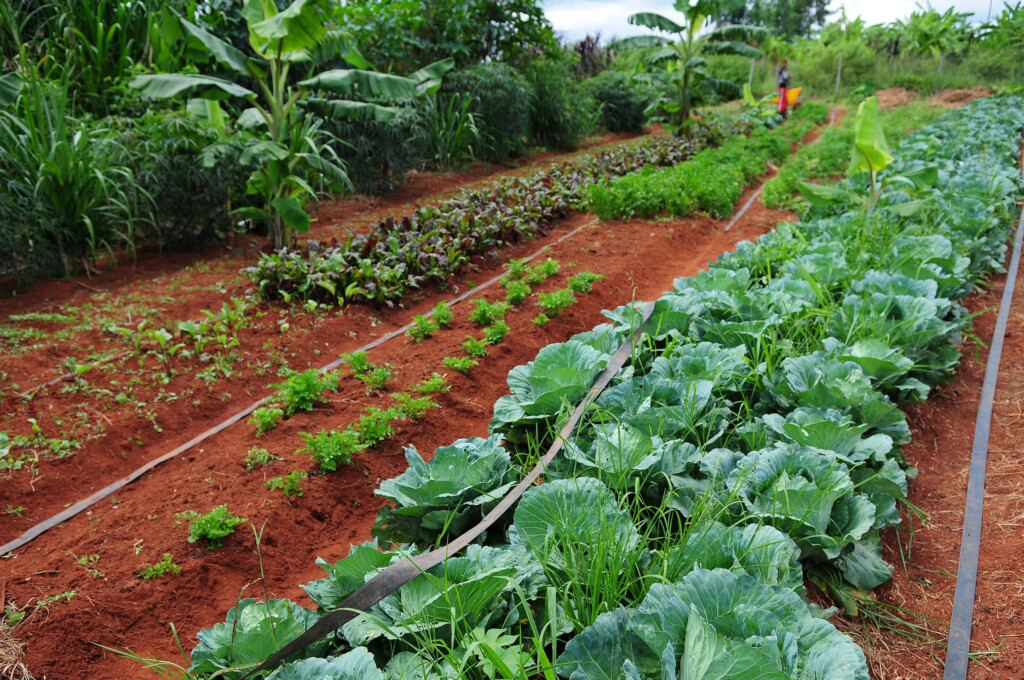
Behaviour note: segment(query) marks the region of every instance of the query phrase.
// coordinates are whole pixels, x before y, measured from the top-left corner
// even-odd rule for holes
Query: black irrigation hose
[[[0,555],[4,555],[23,546],[46,531],[72,518],[138,478],[160,464],[172,459],[246,417],[265,402],[270,397],[264,397],[187,442],[151,461],[129,474],[58,513],[30,528],[16,538],[0,546]],[[415,324],[411,322],[398,329],[375,340],[353,351],[368,351],[403,334]],[[500,275],[470,289],[449,302],[452,306],[497,283],[503,277]],[[554,244],[559,244],[583,229],[596,223],[595,219],[574,229],[556,240]],[[322,373],[333,370],[342,364],[344,360],[340,358],[319,369]],[[546,246],[523,259],[527,262],[534,260],[547,252]],[[433,315],[431,310],[426,316]]]
[[[538,478],[562,447],[565,440],[570,436],[587,408],[603,391],[631,356],[632,351],[653,311],[657,301],[645,303],[640,322],[634,332],[618,349],[562,429],[544,456],[525,478],[515,487],[476,525],[445,546],[424,554],[393,564],[377,574],[354,592],[335,609],[328,613],[258,666],[247,673],[241,680],[274,666],[296,652],[320,640],[404,585],[423,572],[437,565],[466,547],[482,534],[512,506]]]
[[[963,529],[943,680],[964,680],[967,675],[976,590],[982,521],[986,470],[994,399],[1005,334],[1018,272],[1024,235],[1024,207],[1021,214],[1014,241],[1013,251],[986,366],[977,417],[972,450]]]
[[[754,193],[742,207],[733,217],[723,230],[723,232],[729,232],[742,218],[761,194],[770,178],[763,181]],[[829,121],[829,127],[834,126],[836,121],[836,113],[834,109],[829,112],[830,116]],[[806,146],[814,146],[821,138],[820,134],[819,137]]]

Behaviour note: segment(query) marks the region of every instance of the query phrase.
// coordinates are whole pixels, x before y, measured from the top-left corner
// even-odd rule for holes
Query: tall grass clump
[[[119,161],[123,150],[108,127],[78,121],[71,116],[69,81],[65,78],[51,84],[29,76],[16,105],[0,113],[0,146],[4,151],[0,161],[0,172],[5,178],[0,195],[10,219],[0,226],[5,235],[2,242],[26,245],[25,249],[4,254],[5,263],[32,268],[42,273],[67,275],[94,269],[100,256],[120,247],[132,250],[138,219],[128,192],[136,186],[132,171]]]
[[[549,60],[535,62],[526,73],[533,87],[530,112],[530,126],[531,136],[537,145],[562,150],[572,150],[577,148],[582,139],[593,132],[600,120],[600,110],[582,88],[572,82],[568,64]]]

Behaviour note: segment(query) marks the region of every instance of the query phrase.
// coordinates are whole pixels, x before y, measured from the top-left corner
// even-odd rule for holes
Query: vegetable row
[[[504,178],[478,190],[467,190],[435,207],[425,207],[399,219],[389,217],[363,234],[350,233],[344,241],[326,244],[311,242],[307,250],[284,249],[264,256],[244,273],[257,284],[260,294],[267,299],[308,300],[326,304],[360,302],[391,306],[408,292],[432,284],[442,285],[472,262],[481,263],[503,245],[539,235],[571,210],[581,208],[585,189],[592,184],[628,174],[649,166],[673,166],[732,136],[749,132],[749,127],[720,117],[695,127],[689,137],[663,136],[585,156],[526,177]]]
[[[1024,99],[1007,97],[977,101],[907,138],[885,172],[889,188],[870,209],[825,208],[801,223],[788,224],[719,258],[705,273],[679,280],[658,302],[629,363],[596,402],[538,486],[527,491],[504,523],[493,526],[483,542],[423,574],[272,674],[272,678],[484,678],[546,676],[589,680],[742,677],[868,680],[864,653],[826,619],[833,613],[808,602],[804,579],[814,582],[850,613],[869,602],[868,592],[890,579],[892,567],[883,559],[879,531],[900,524],[911,469],[899,449],[911,436],[899,403],[925,399],[935,386],[950,379],[960,356],[952,342],[969,321],[961,300],[983,276],[1000,268],[1020,186],[1015,158],[1024,124]],[[509,372],[510,395],[497,400],[488,438],[459,439],[427,461],[410,446],[408,471],[382,484],[378,493],[395,504],[380,513],[370,542],[334,565],[318,560],[328,576],[303,586],[321,612],[331,610],[383,567],[453,537],[483,517],[535,461],[639,319],[638,303],[605,313],[610,323],[541,350],[534,361]],[[269,629],[283,642],[307,628],[319,615],[286,600],[242,600],[225,622],[200,633],[192,671],[234,679],[275,648]],[[871,191],[866,178],[852,175],[843,188],[852,193]],[[933,182],[895,181],[934,166]],[[321,658],[348,644],[353,650],[333,658]]]

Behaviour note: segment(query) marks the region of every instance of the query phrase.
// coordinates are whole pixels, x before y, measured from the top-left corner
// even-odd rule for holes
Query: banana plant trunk
[[[684,75],[683,86],[681,94],[682,100],[681,105],[682,123],[686,123],[690,118],[691,103],[690,90],[690,85],[692,73],[691,67],[687,66],[684,71]]]

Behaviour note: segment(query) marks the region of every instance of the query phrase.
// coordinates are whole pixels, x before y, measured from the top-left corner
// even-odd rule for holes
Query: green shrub
[[[583,87],[600,109],[600,121],[602,126],[610,132],[625,132],[638,133],[642,132],[646,117],[644,112],[646,105],[640,92],[630,84],[629,80],[622,74],[610,71],[606,71],[583,83]]]
[[[443,360],[444,367],[455,370],[463,374],[468,375],[471,368],[479,364],[478,362],[470,357],[461,357],[457,358],[451,357],[445,357]]]
[[[91,267],[109,248],[134,246],[139,213],[131,194],[137,183],[130,169],[122,163],[125,153],[112,130],[103,123],[87,123],[72,119],[71,97],[67,80],[52,83],[30,78],[23,88],[17,104],[0,113],[0,143],[3,180],[0,184],[0,204],[4,220],[0,226],[3,269],[18,269],[21,265],[41,274],[77,274],[84,266]]]
[[[412,107],[398,106],[396,117],[387,122],[371,119],[327,119],[324,129],[336,136],[338,141],[329,144],[343,162],[350,180],[358,192],[371,195],[384,195],[392,193],[401,183],[406,172],[419,165],[422,159],[421,146],[411,142],[422,137],[423,132],[420,113]]]
[[[190,519],[188,542],[192,543],[202,540],[206,541],[207,548],[211,550],[221,547],[225,538],[233,533],[237,525],[248,520],[243,517],[235,517],[225,504],[216,507],[207,514],[202,516],[191,510],[176,514],[175,518]]]
[[[474,101],[470,108],[480,137],[480,149],[475,149],[477,157],[492,162],[505,163],[522,155],[526,149],[526,138],[530,123],[530,106],[531,88],[529,82],[511,66],[498,63],[486,63],[446,75],[442,89],[446,93],[467,93]]]
[[[561,150],[572,150],[578,147],[581,140],[593,131],[599,119],[600,110],[581,88],[572,82],[568,63],[554,60],[537,60],[527,70],[527,76],[533,88],[530,104],[530,135],[536,145]]]
[[[456,93],[449,95],[442,94],[424,98],[421,108],[421,135],[420,142],[424,150],[423,156],[439,171],[446,172],[459,169],[474,158],[479,139],[479,132],[475,123],[475,116],[471,112],[473,97],[467,93]]]
[[[229,209],[246,205],[245,184],[252,168],[240,162],[205,162],[201,154],[210,143],[241,144],[241,138],[227,137],[228,132],[215,130],[190,112],[148,111],[138,118],[118,118],[111,121],[124,154],[122,161],[131,171],[135,180],[132,199],[147,218],[136,232],[136,241],[164,248],[193,250],[228,234],[236,227]]]
[[[340,465],[350,464],[353,454],[366,448],[360,441],[359,433],[349,427],[340,431],[330,431],[322,430],[318,434],[300,433],[306,444],[298,453],[307,452],[322,472],[329,472],[337,470]]]

